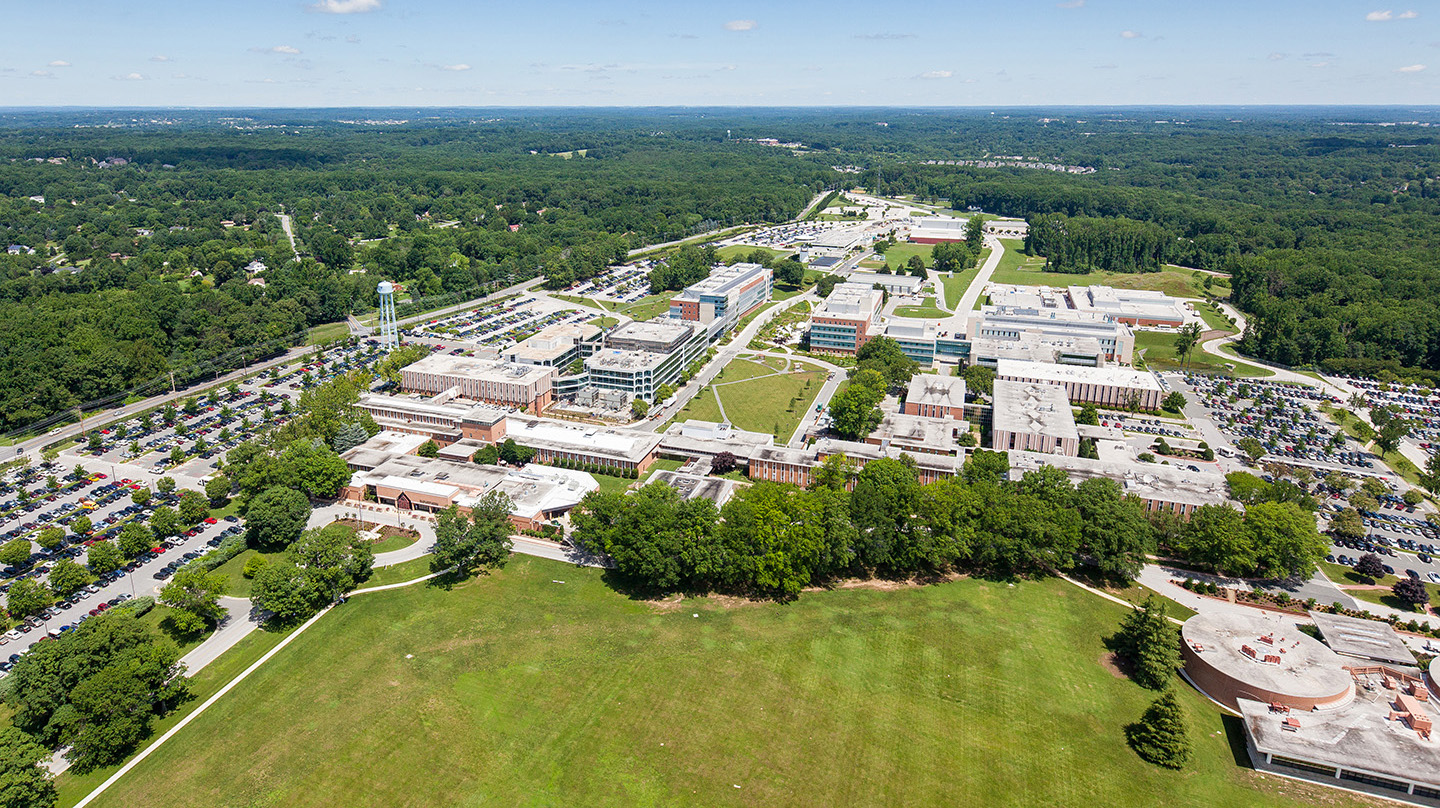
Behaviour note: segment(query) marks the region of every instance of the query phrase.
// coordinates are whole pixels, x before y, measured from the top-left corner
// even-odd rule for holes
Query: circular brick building
[[[1255,615],[1196,616],[1188,620],[1181,629],[1184,672],[1190,682],[1212,699],[1238,712],[1238,699],[1245,698],[1301,710],[1332,708],[1349,703],[1355,694],[1352,676],[1344,668],[1346,661],[1321,642],[1300,631],[1294,621],[1282,615],[1259,613]]]

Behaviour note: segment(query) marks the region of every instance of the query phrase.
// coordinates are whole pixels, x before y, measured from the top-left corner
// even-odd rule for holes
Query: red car
[[[158,546],[151,548],[151,552],[158,554],[163,554],[167,549],[163,547]]]
[[[217,523],[217,519],[213,517],[209,517],[204,520],[205,524],[209,525],[213,525]]]

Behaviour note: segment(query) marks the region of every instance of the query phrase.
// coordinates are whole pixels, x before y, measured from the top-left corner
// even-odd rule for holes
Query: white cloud
[[[1132,30],[1125,30],[1120,33],[1120,36],[1125,39],[1133,39],[1140,38],[1143,34]]]
[[[172,61],[170,57],[163,55],[157,55],[150,57],[149,61],[159,63],[164,63]]]
[[[350,44],[357,44],[362,40],[356,35],[352,34],[346,36],[345,41]]]
[[[137,72],[132,72],[124,75],[112,77],[117,80],[128,81],[139,81],[146,80],[147,77]]]
[[[67,61],[61,60],[55,60],[48,63],[48,67],[70,67],[71,63]]]
[[[339,14],[364,13],[379,9],[381,5],[380,0],[322,0],[310,6],[313,11],[324,13]]]
[[[933,70],[919,74],[918,78],[925,79],[947,79],[953,77],[953,71],[947,70]]]
[[[463,63],[457,63],[459,64],[446,65],[442,67],[443,70],[460,72],[461,71],[467,71],[471,69],[470,65]]]
[[[1286,59],[1286,54],[1279,52],[1271,52],[1267,57],[1268,60],[1273,61],[1278,61]]]
[[[1403,73],[1417,73],[1425,70],[1427,65],[1421,64],[1414,64],[1398,68],[1397,68],[1396,72]]]
[[[1418,11],[1408,10],[1398,15],[1396,19],[1415,19],[1419,17]]]
[[[758,23],[753,20],[732,20],[724,24],[725,29],[731,31],[741,32],[754,30],[758,27]]]
[[[263,53],[269,53],[291,55],[298,55],[303,52],[299,49],[289,45],[280,45],[268,48],[260,47],[249,48],[252,52]]]
[[[51,71],[45,70],[36,70],[32,71],[30,75],[34,77],[47,78],[53,77],[54,75]]]
[[[1082,8],[1085,4],[1086,0],[1065,0],[1067,1],[1057,3],[1056,6],[1063,9],[1075,9]]]
[[[1393,13],[1389,10],[1382,10],[1380,11],[1373,11],[1367,14],[1365,18],[1368,21],[1387,21],[1393,19]]]
[[[1312,68],[1321,69],[1326,68],[1330,66],[1330,61],[1320,61],[1313,63],[1308,66]]]

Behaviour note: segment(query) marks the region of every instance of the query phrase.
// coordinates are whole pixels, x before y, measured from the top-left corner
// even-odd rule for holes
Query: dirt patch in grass
[[[1129,668],[1128,661],[1114,652],[1107,652],[1099,657],[1098,661],[1101,666],[1115,678],[1124,680],[1129,679],[1128,670]]]
[[[382,540],[398,536],[410,539],[418,539],[420,535],[417,530],[405,528],[400,528],[393,526],[386,526],[381,528],[380,535]]]

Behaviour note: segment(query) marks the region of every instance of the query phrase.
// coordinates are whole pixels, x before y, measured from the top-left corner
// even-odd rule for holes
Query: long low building
[[[1186,323],[1188,306],[1184,301],[1159,291],[1120,289],[1112,287],[1092,285],[1088,286],[1070,286],[1065,293],[1070,307],[1076,310],[1101,313],[1132,326],[1155,326],[1178,327]]]
[[[460,397],[539,414],[549,407],[553,400],[552,382],[557,369],[550,367],[502,362],[471,357],[433,354],[401,369],[401,388],[408,392],[417,392],[434,395],[456,390]]]
[[[1089,367],[1005,359],[1000,359],[996,368],[996,378],[1011,381],[1043,383],[1062,387],[1072,403],[1089,403],[1117,408],[1130,408],[1148,410],[1160,410],[1165,396],[1164,391],[1154,374],[1123,367]]]
[[[814,472],[829,456],[842,456],[857,470],[869,462],[882,457],[899,458],[902,454],[910,456],[915,461],[918,476],[922,485],[957,475],[963,466],[964,456],[925,454],[911,454],[896,447],[849,441],[822,439],[809,448],[767,447],[756,450],[752,455],[748,468],[748,476],[752,479],[794,484],[801,487],[810,487]]]
[[[495,442],[504,438],[504,423],[508,409],[456,398],[451,390],[436,396],[427,397],[363,394],[356,404],[357,408],[369,414],[383,430],[426,436],[442,445],[466,438]]]
[[[560,518],[577,505],[586,493],[600,487],[594,477],[586,473],[531,464],[522,469],[507,468],[398,454],[370,470],[357,471],[342,495],[353,502],[372,500],[404,510],[438,512],[453,505],[462,511],[469,511],[487,494],[497,491],[506,495],[511,501],[511,521],[519,529],[536,529],[548,521]]]
[[[645,470],[654,462],[662,436],[640,430],[598,426],[513,415],[507,420],[506,437],[520,445],[536,450],[535,459],[540,462],[571,461],[586,462],[611,468]]]
[[[1192,472],[1177,466],[1121,460],[1099,460],[1056,454],[1046,454],[1022,451],[1008,452],[1011,465],[1010,478],[1018,480],[1025,472],[1047,466],[1061,469],[1077,484],[1092,478],[1110,479],[1120,485],[1123,493],[1138,498],[1148,511],[1167,511],[1187,520],[1200,506],[1225,503],[1228,499],[1228,487],[1223,475],[1213,471]]]
[[[1131,364],[1135,336],[1129,326],[1101,313],[1049,308],[1015,307],[986,305],[968,318],[966,335],[970,340],[985,339],[1018,340],[1027,335],[1049,339],[1094,339],[1104,351],[1106,361]]]

